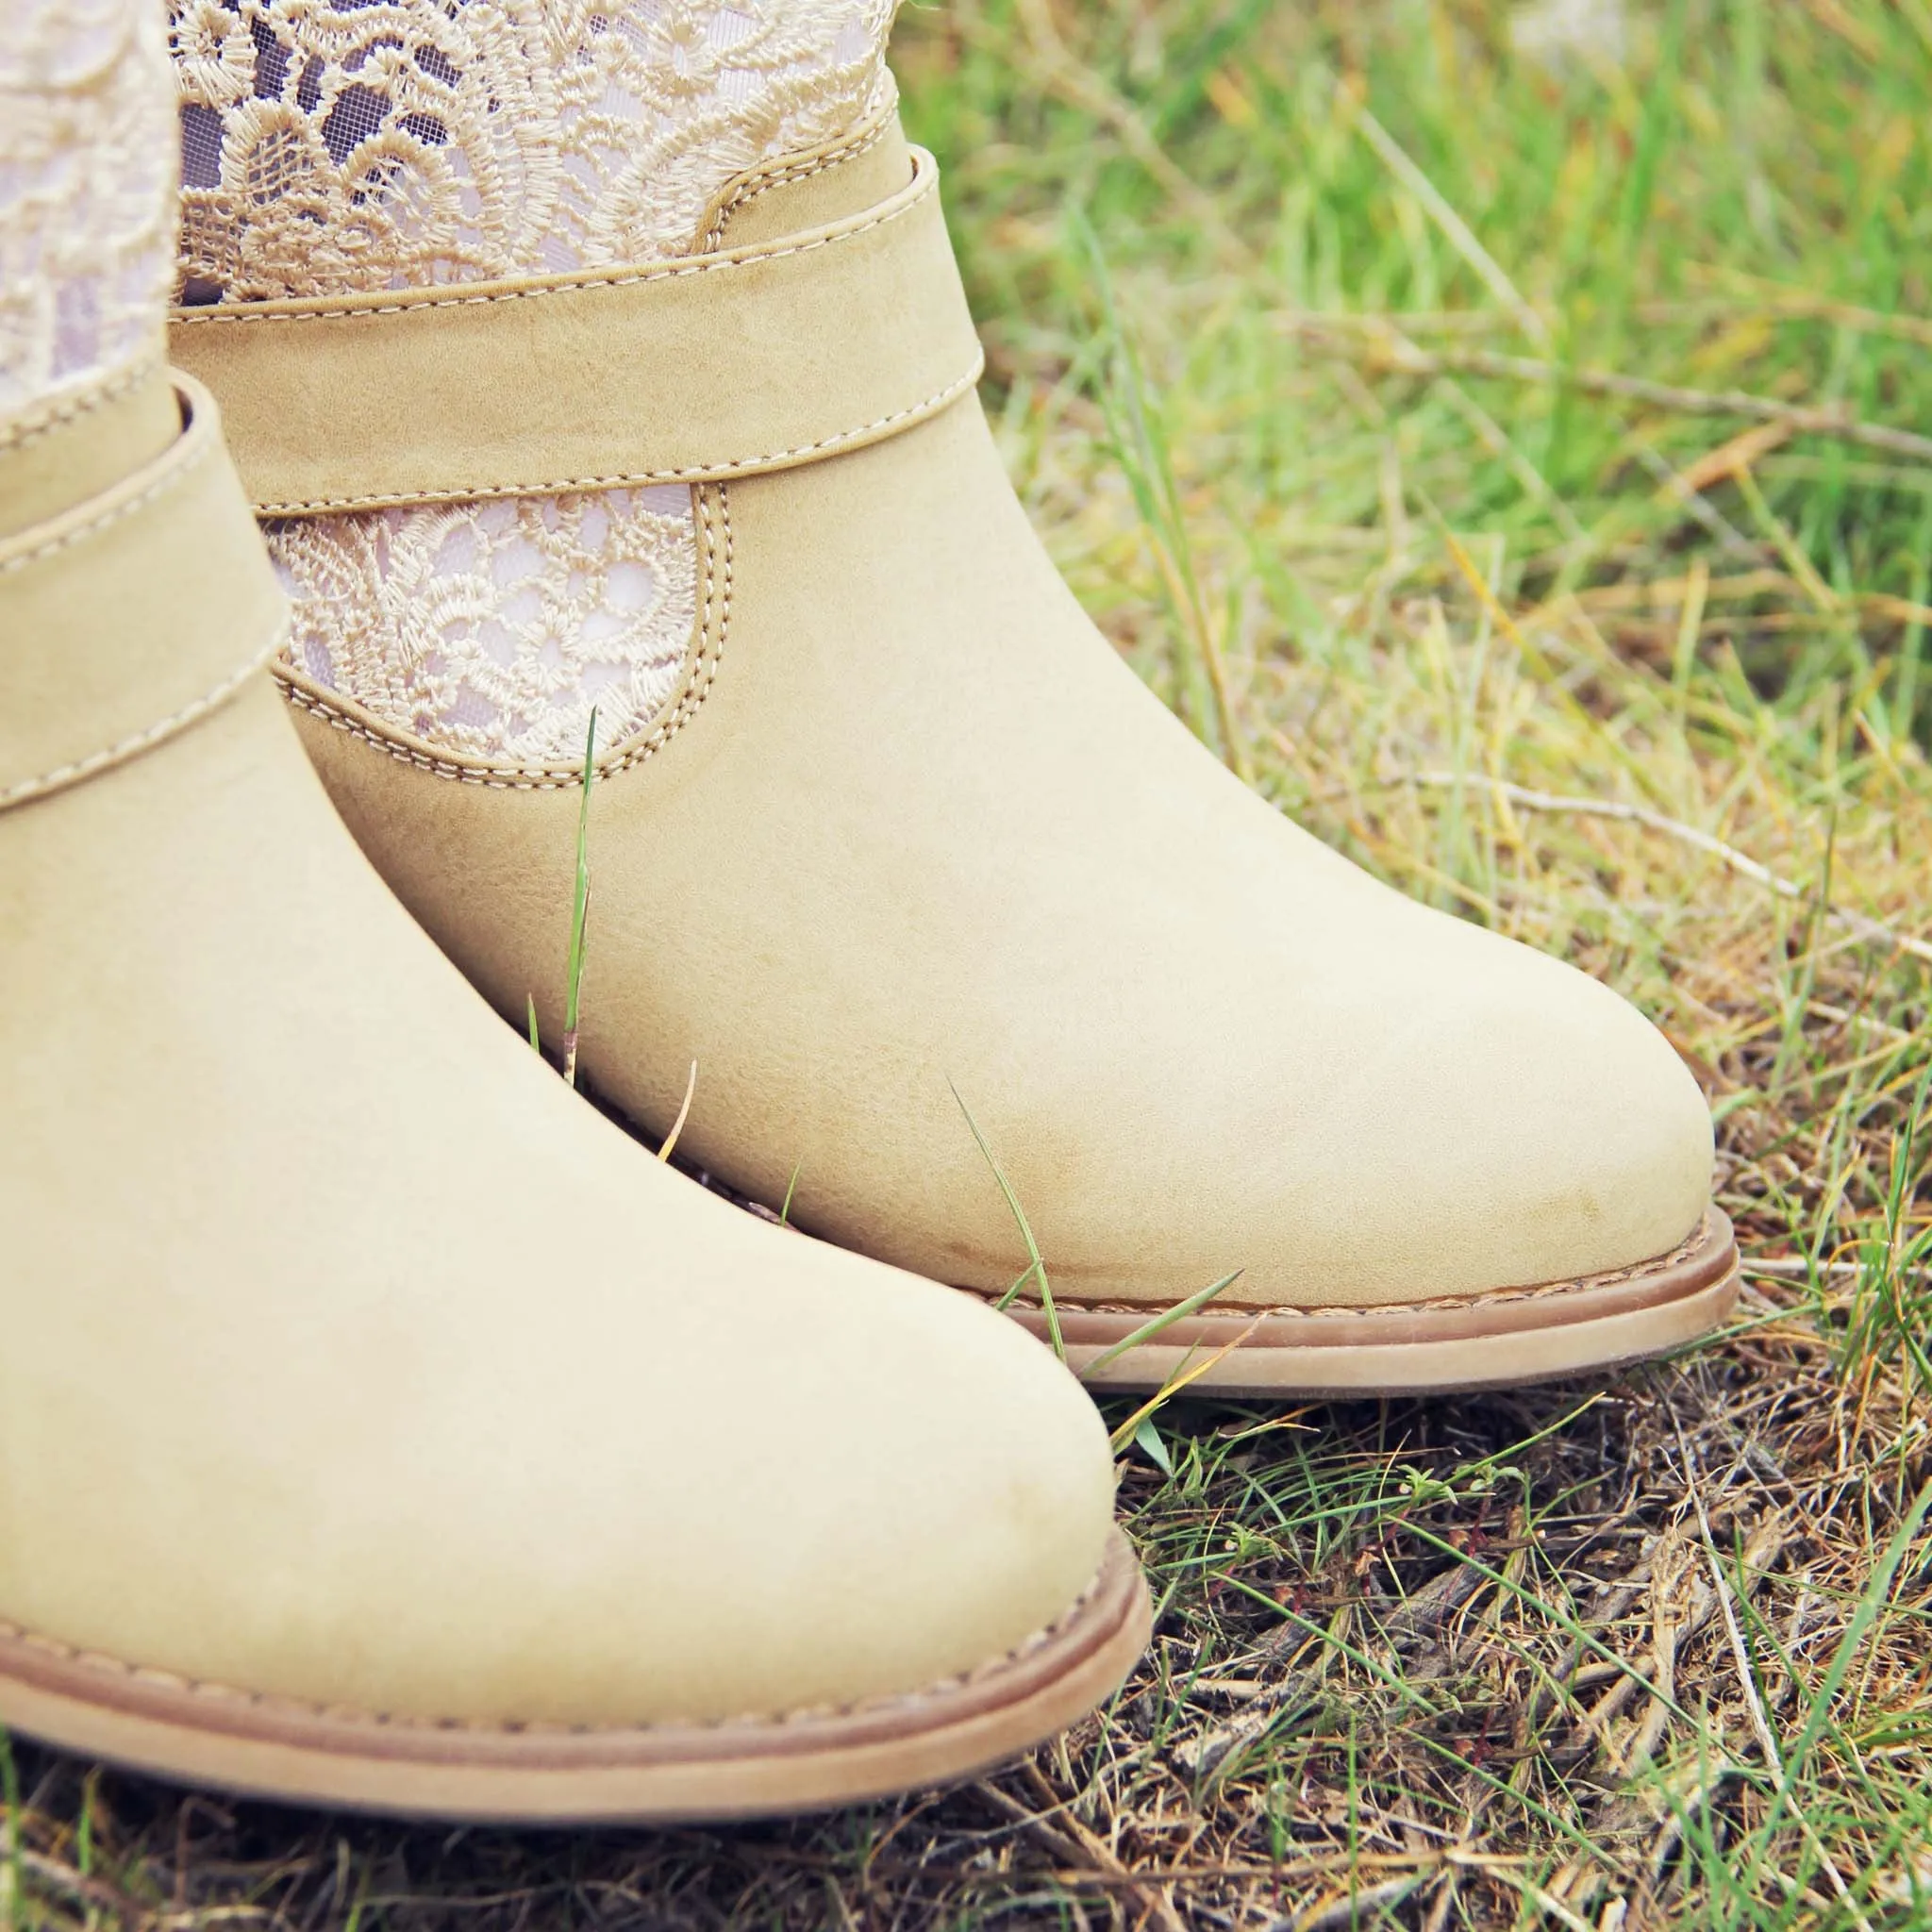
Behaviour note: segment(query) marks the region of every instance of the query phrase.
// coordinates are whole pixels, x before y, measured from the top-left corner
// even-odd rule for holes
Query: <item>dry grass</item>
[[[1123,1467],[1123,1504],[1162,1603],[1153,1655],[1113,1708],[1019,1767],[969,1789],[804,1823],[724,1831],[561,1836],[403,1828],[193,1798],[15,1744],[0,1925],[365,1927],[1120,1925],[1127,1926],[1932,1925],[1932,1582],[1925,1539],[1932,1225],[1924,1187],[1932,783],[1919,742],[1932,475],[1907,439],[1931,417],[1932,10],[1920,0],[1636,7],[1620,55],[1551,73],[1509,53],[1498,8],[1464,4],[1290,8],[1115,0],[1076,12],[1024,0],[911,15],[900,36],[910,121],[953,161],[950,198],[992,349],[995,400],[1012,465],[1070,577],[1153,685],[1285,809],[1400,886],[1580,961],[1653,1011],[1706,1080],[1722,1125],[1721,1192],[1752,1257],[1742,1311],[1720,1345],[1611,1383],[1455,1401],[1307,1408],[1175,1403]],[[1552,385],[1551,360],[1604,377]]]

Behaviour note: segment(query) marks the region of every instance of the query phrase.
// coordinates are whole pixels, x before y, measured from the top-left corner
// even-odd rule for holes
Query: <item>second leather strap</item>
[[[882,202],[841,220],[741,247],[635,268],[375,294],[177,308],[170,327],[170,358],[215,392],[243,484],[260,514],[292,516],[485,496],[720,480],[795,466],[881,440],[941,409],[976,381],[983,363],[940,208],[937,165],[924,150],[904,147],[908,178]]]

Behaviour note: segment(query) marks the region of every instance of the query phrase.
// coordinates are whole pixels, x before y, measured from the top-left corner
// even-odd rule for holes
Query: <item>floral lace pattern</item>
[[[159,353],[172,240],[173,160],[168,75],[158,10],[140,0],[22,0],[0,37],[0,430],[73,392]]]
[[[709,200],[735,175],[769,158],[835,137],[891,97],[883,56],[891,0],[170,0],[183,153],[182,299],[195,302],[348,292],[643,261],[690,252]],[[271,525],[268,542],[295,606],[291,659],[315,678],[438,747],[527,764],[576,758],[593,705],[606,745],[643,725],[672,696],[694,620],[698,553],[688,491],[657,490],[389,511]]]
[[[297,609],[330,619],[300,625],[291,655],[311,676],[446,751],[522,763],[550,762],[582,750],[591,707],[597,707],[599,745],[616,741],[608,720],[641,722],[662,708],[695,619],[697,584],[688,491],[668,489],[468,503],[282,525],[273,532],[273,548]],[[575,745],[561,742],[559,732],[581,718]],[[675,641],[675,653],[638,647],[658,639]]]

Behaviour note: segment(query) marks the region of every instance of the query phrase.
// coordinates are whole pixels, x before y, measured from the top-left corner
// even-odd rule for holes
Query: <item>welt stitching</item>
[[[1406,1302],[1357,1306],[1254,1305],[1205,1309],[1195,1319],[1233,1324],[1260,1317],[1299,1319],[1310,1322],[1385,1315],[1407,1315],[1479,1306],[1486,1307],[1570,1295],[1584,1290],[1612,1287],[1661,1273],[1689,1258],[1704,1245],[1711,1228],[1707,1216],[1690,1237],[1666,1254],[1616,1270],[1528,1287],[1487,1291]],[[1143,1307],[1121,1303],[1084,1302],[1055,1292],[1055,1308],[1077,1312],[1146,1313]],[[1033,1313],[1042,1307],[1037,1301],[1008,1304]],[[979,1291],[967,1291],[989,1300],[993,1297]]]
[[[8,452],[25,447],[104,406],[135,388],[163,366],[164,358],[157,353],[143,358],[106,383],[62,404],[42,415],[18,424],[0,436],[0,452]]]
[[[502,485],[454,485],[439,488],[430,495],[413,493],[405,501],[478,500],[487,498],[602,490],[656,483],[692,482],[718,479],[781,462],[834,453],[857,441],[932,412],[964,393],[977,382],[985,362],[981,350],[967,372],[924,399],[882,417],[803,445],[708,464]],[[258,516],[289,516],[388,507],[397,502],[393,494],[378,492],[366,495],[264,503],[254,506]]]
[[[715,525],[723,527],[722,546],[709,507],[702,508],[698,523],[704,540],[706,569],[691,675],[680,694],[664,714],[625,751],[592,769],[593,783],[616,775],[641,763],[662,748],[695,716],[712,688],[729,631],[733,588],[734,544],[725,486],[718,487]],[[539,791],[577,789],[581,774],[567,768],[496,766],[478,769],[434,757],[394,740],[280,677],[286,699],[337,729],[431,775],[495,790]]]
[[[632,269],[591,279],[570,281],[559,286],[506,290],[491,293],[416,298],[342,308],[285,312],[260,312],[264,305],[238,305],[231,310],[217,307],[173,316],[172,325],[181,327],[254,325],[272,323],[302,324],[328,320],[351,321],[371,316],[532,300],[577,291],[622,288],[642,283],[722,273],[780,260],[847,242],[913,213],[930,198],[937,186],[936,170],[903,205],[874,215],[858,225],[779,248],[729,258],[704,258]]]
[[[704,247],[716,248],[731,217],[771,189],[790,185],[861,157],[885,137],[893,117],[888,112],[865,132],[808,160],[780,161],[767,164],[766,169],[744,178],[708,225],[701,241]]]
[[[207,691],[169,716],[98,751],[0,790],[0,811],[92,776],[155,747],[225,703],[280,649],[288,632],[284,625],[261,650]]]
[[[854,1715],[914,1708],[1013,1667],[1071,1626],[1095,1596],[1103,1572],[1096,1573],[1067,1610],[999,1657],[913,1691],[786,1711],[743,1714],[703,1720],[605,1725],[575,1725],[419,1718],[357,1710],[320,1702],[246,1691],[214,1682],[129,1663],[103,1653],[82,1650],[0,1620],[0,1639],[91,1669],[229,1704],[237,1702],[396,1730],[487,1732],[502,1735],[554,1734],[598,1736],[726,1730],[752,1724],[791,1725],[833,1722]]]
[[[95,536],[125,517],[142,510],[186,480],[217,446],[213,436],[205,435],[199,447],[179,458],[162,475],[135,496],[37,545],[9,556],[0,555],[0,576],[21,570]]]

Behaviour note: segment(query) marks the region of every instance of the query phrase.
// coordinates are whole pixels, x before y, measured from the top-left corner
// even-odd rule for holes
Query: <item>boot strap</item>
[[[175,378],[183,429],[157,459],[62,513],[18,530],[0,544],[0,811],[76,783],[159,744],[231,698],[279,646],[287,630],[286,606],[223,443],[218,409],[199,383]]]
[[[975,383],[984,364],[941,213],[936,162],[923,149],[909,151],[910,179],[863,213],[756,243],[645,266],[339,298],[308,298],[175,310],[170,354],[220,396],[237,465],[258,512],[283,517],[478,497],[724,480],[797,466],[885,439],[941,410]]]

